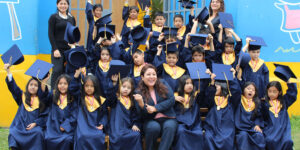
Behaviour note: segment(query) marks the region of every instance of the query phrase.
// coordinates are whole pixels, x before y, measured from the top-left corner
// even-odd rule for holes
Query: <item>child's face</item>
[[[95,17],[100,18],[102,17],[102,9],[99,7],[95,9],[94,12]]]
[[[222,95],[221,94],[221,86],[217,84],[214,86],[216,87],[216,91],[215,95],[218,96]]]
[[[89,78],[84,85],[84,88],[86,95],[91,96],[94,94],[94,84],[93,83]]]
[[[131,19],[137,19],[138,15],[138,12],[134,9],[132,9],[129,13],[130,20]]]
[[[219,0],[211,0],[211,6],[212,10],[219,10],[221,6],[221,4]]]
[[[260,55],[260,49],[258,50],[253,50],[249,51],[249,54],[252,60],[258,60]]]
[[[156,16],[155,19],[155,25],[159,27],[163,27],[165,23],[165,18],[162,16]]]
[[[183,25],[183,21],[180,17],[176,17],[174,20],[174,26],[177,28],[181,28]]]
[[[104,62],[108,62],[110,59],[110,55],[108,51],[109,50],[102,50],[101,53],[101,60]]]
[[[204,60],[204,54],[203,53],[195,52],[194,53],[192,56],[193,62],[203,62]]]
[[[36,95],[38,90],[38,82],[35,80],[31,80],[29,84],[28,85],[28,92],[32,95]]]
[[[225,43],[225,52],[226,54],[230,54],[234,52],[234,45],[232,44]]]
[[[66,94],[68,90],[68,83],[66,79],[65,78],[61,78],[60,81],[59,80],[57,87],[58,85],[58,89],[61,94]]]
[[[174,67],[176,64],[178,60],[177,55],[172,53],[168,53],[166,59],[167,64],[169,64],[169,66]]]
[[[144,54],[142,53],[134,53],[132,57],[133,57],[133,60],[135,65],[139,66],[143,64],[144,64]]]
[[[132,84],[131,86],[130,82],[126,81],[123,83],[122,84],[122,85],[120,89],[121,96],[129,96],[130,92],[131,94],[132,88]]]
[[[172,37],[168,38],[170,37],[166,37],[165,40],[166,45],[167,44],[171,43],[176,42],[176,39]]]
[[[244,97],[246,97],[248,99],[252,99],[255,95],[255,88],[252,84],[250,85],[249,85],[245,88],[243,93]]]
[[[193,83],[191,79],[187,79],[186,82],[185,86],[184,87],[184,92],[188,94],[190,94],[193,90]]]
[[[267,92],[268,92],[268,96],[270,99],[271,100],[276,100],[278,97],[280,93],[278,89],[274,86],[273,86],[269,88]]]

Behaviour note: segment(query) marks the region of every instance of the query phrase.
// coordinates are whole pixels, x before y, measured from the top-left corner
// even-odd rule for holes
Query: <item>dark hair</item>
[[[221,92],[220,96],[224,96],[225,97],[229,94],[229,90],[227,85],[226,82],[218,81],[217,82],[216,80],[215,85],[217,85],[221,86]]]
[[[130,6],[129,8],[129,12],[130,14],[131,10],[136,10],[138,14],[139,12],[139,8],[136,6]]]
[[[251,82],[249,81],[245,83],[243,87],[242,92],[244,95],[244,91],[248,86],[253,85],[255,89],[255,94],[253,98],[252,99],[255,104],[255,108],[253,113],[251,117],[251,120],[255,120],[256,116],[257,117],[260,105],[260,100],[258,96],[258,90],[254,82]]]
[[[271,87],[275,87],[279,92],[278,98],[277,98],[283,106],[284,108],[285,106],[285,104],[283,100],[284,100],[283,97],[282,87],[280,83],[281,82],[275,81],[271,81],[273,82],[268,83],[266,91],[267,95],[266,93],[266,99],[269,103],[270,99],[268,95],[268,89]]]
[[[56,104],[57,104],[58,101],[60,97],[60,92],[58,88],[58,85],[61,79],[65,79],[67,82],[69,86],[70,84],[71,78],[70,76],[66,74],[61,74],[63,75],[60,75],[57,79],[55,83],[55,86],[53,92],[54,93],[53,98],[53,103]],[[68,90],[67,93],[67,102],[70,103],[73,101],[73,98],[69,92]]]
[[[28,89],[30,82],[34,80],[37,81],[38,85],[37,95],[36,93],[37,97],[38,96],[38,92],[40,92],[41,88],[41,82],[36,78],[32,78],[27,82],[25,91],[24,96],[25,94],[25,103],[29,106],[31,107],[31,102],[30,104],[31,100],[31,95],[28,90]],[[39,101],[39,112],[43,112],[45,108],[45,105],[41,99],[41,97],[38,97]]]
[[[185,92],[184,89],[187,80],[190,79],[192,80],[190,76],[188,75],[184,75],[179,78],[178,90],[177,88],[178,95],[184,97]],[[191,107],[195,100],[195,87],[193,87],[193,89],[191,93],[189,94],[190,98],[189,105]],[[182,105],[180,105],[183,110],[184,106],[180,103]],[[193,82],[192,83],[194,86]]]
[[[161,16],[165,18],[166,18],[163,12],[159,11],[158,10],[155,14],[155,18],[159,16]]]
[[[145,53],[141,50],[137,49],[133,52],[132,56],[135,54],[141,54]]]
[[[178,59],[179,59],[179,52],[177,51],[170,51],[172,52],[167,52],[167,56],[170,54],[175,54]]]
[[[205,51],[203,47],[199,45],[197,45],[193,47],[192,50],[192,56],[195,52],[202,53],[204,55],[205,55]]]
[[[208,26],[207,28],[206,25],[202,25],[199,32],[201,34],[210,34],[211,32]]]
[[[101,54],[103,50],[107,50],[111,58],[111,53],[109,49],[107,48],[109,47],[102,47],[100,50],[100,60],[101,58]]]
[[[101,11],[103,11],[103,7],[102,4],[96,4],[93,6],[93,10],[94,12],[97,8],[101,8]]]
[[[133,95],[135,87],[134,88],[134,83],[133,79],[129,77],[126,77],[121,79],[121,83],[124,84],[125,82],[129,82],[131,86],[131,92],[129,94],[130,99],[131,103],[130,109],[131,108],[135,107],[134,106]],[[121,91],[119,90],[121,90],[119,87],[118,91],[117,96],[120,96],[121,95]]]
[[[69,0],[64,0],[66,1],[68,5],[70,5],[70,4]],[[67,16],[69,12],[69,6],[67,10],[66,12]],[[61,1],[63,0],[57,0],[56,4],[57,4]],[[58,8],[57,9],[59,12]]]
[[[181,18],[182,22],[183,20],[183,16],[180,14],[176,14],[173,19],[174,22],[176,18]]]
[[[234,45],[235,43],[234,39],[231,37],[226,37],[224,40],[224,46],[227,42],[227,44]]]
[[[87,75],[83,80],[82,90],[81,94],[82,96],[81,101],[82,99],[82,105],[85,106],[85,97],[86,95],[84,87],[86,83],[88,80],[92,81],[92,82],[94,86],[94,93],[93,95],[96,100],[97,100],[100,105],[102,105],[101,102],[100,98],[101,94],[101,89],[99,83],[99,82],[96,76],[92,75]]]
[[[220,4],[220,8],[219,12],[224,12],[225,10],[225,5],[224,0],[217,0],[219,1],[221,5]],[[209,11],[210,17],[212,15],[213,11],[211,7],[211,4],[213,0],[211,0],[209,7]],[[218,15],[218,14],[217,13],[217,15]]]
[[[167,93],[169,92],[167,86],[165,85],[161,82],[160,81],[158,77],[154,86],[154,88],[158,93],[158,95],[164,98],[167,98]],[[138,91],[142,93],[140,94],[145,98],[146,104],[150,98],[149,90],[147,86],[143,81],[144,80],[140,80],[139,84],[138,85]],[[156,73],[157,71],[156,67],[151,64],[146,64],[142,69],[140,75],[142,77],[144,76],[145,72],[149,69],[154,69]]]

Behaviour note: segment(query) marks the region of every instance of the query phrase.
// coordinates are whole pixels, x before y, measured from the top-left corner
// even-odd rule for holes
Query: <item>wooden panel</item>
[[[85,32],[85,31],[89,29],[87,29],[88,27],[88,22],[85,26],[86,18],[85,20],[85,12],[84,10],[80,10],[82,11],[79,11],[79,17],[80,15],[78,26],[81,33],[81,38],[79,44],[79,45],[83,45],[85,44],[84,41],[85,43],[85,38],[87,38],[87,36]],[[82,17],[83,15],[84,17]]]

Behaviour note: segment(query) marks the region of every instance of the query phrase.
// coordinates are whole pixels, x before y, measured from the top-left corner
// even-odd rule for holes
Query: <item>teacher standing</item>
[[[65,51],[70,49],[70,47],[66,41],[64,39],[65,30],[68,22],[75,26],[76,24],[75,19],[69,12],[69,4],[70,6],[69,0],[57,0],[57,13],[53,14],[50,18],[48,22],[48,36],[52,47],[51,56],[51,61],[53,65],[53,69],[51,79],[51,88],[53,89],[55,82],[59,75],[63,74],[64,72],[64,64],[65,60],[63,56],[64,52]]]

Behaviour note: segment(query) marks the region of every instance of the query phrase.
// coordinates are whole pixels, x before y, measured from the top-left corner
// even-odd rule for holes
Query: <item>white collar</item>
[[[58,12],[59,16],[64,19],[68,19],[68,15],[64,16],[62,13]]]

